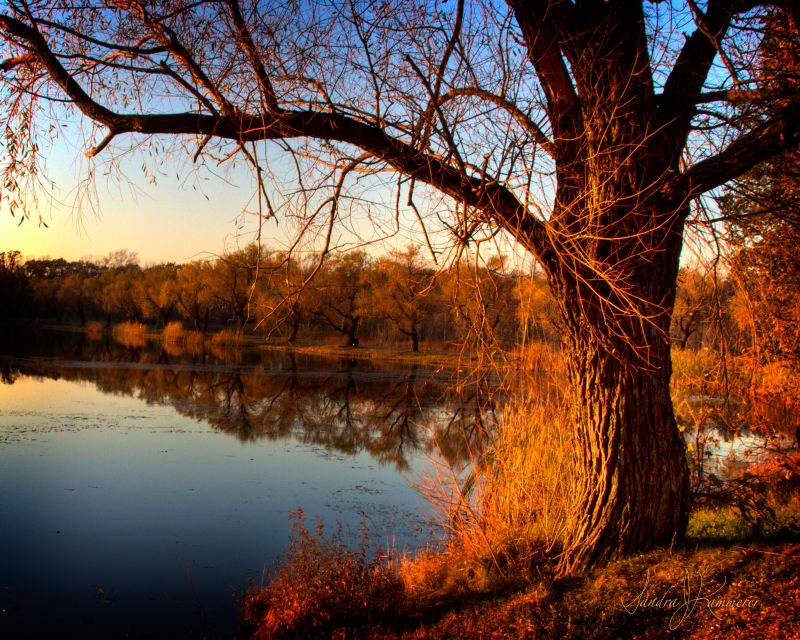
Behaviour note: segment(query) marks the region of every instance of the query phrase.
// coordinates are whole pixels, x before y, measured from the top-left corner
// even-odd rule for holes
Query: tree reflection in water
[[[105,393],[129,395],[151,403],[170,404],[181,414],[207,422],[215,429],[243,440],[292,438],[341,453],[369,452],[378,462],[405,470],[415,452],[429,453],[435,447],[455,464],[483,450],[498,401],[497,383],[489,378],[460,384],[456,373],[415,366],[385,368],[371,361],[336,360],[256,347],[234,349],[213,345],[213,349],[182,352],[171,345],[124,346],[107,336],[97,341],[87,339],[84,333],[43,332],[5,336],[0,343],[0,374],[7,385],[20,375],[90,382]]]

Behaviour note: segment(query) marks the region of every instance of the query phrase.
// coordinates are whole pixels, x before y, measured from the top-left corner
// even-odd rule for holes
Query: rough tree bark
[[[569,570],[653,545],[667,544],[681,538],[687,524],[690,505],[690,484],[684,444],[676,424],[670,392],[671,365],[669,336],[670,316],[674,295],[680,243],[674,240],[666,250],[647,252],[649,257],[626,274],[630,288],[623,293],[639,301],[639,312],[620,317],[618,312],[597,306],[583,288],[605,286],[594,274],[581,273],[575,264],[551,276],[565,327],[562,346],[569,382],[571,418],[576,428],[580,452],[579,479],[582,484],[579,527],[570,535],[561,566]],[[613,303],[618,294],[608,290],[605,298]]]

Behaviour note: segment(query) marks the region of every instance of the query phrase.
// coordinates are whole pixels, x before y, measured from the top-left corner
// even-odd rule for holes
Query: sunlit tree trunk
[[[610,344],[599,345],[589,332],[572,330],[565,336],[564,349],[571,395],[571,412],[580,454],[578,465],[582,494],[580,505],[580,523],[568,545],[567,568],[585,565],[654,545],[667,544],[681,538],[687,525],[690,502],[689,477],[684,444],[676,424],[670,392],[671,369],[667,336],[661,333],[669,325],[653,329],[651,349],[659,355],[648,366],[620,361],[631,348],[622,339],[612,339]]]
[[[581,486],[579,525],[568,540],[563,568],[569,570],[659,544],[668,544],[682,537],[687,525],[690,502],[690,484],[684,444],[675,419],[671,396],[670,319],[675,297],[680,243],[680,233],[649,234],[644,226],[640,235],[621,247],[628,269],[607,280],[585,269],[580,260],[559,258],[559,269],[550,273],[563,324],[563,354],[566,362],[571,421],[578,443],[577,480]],[[602,254],[601,242],[593,256]],[[664,217],[654,212],[653,221]]]
[[[582,351],[568,350],[567,362],[573,396],[572,413],[580,445],[583,491],[580,523],[570,542],[572,548],[567,556],[567,568],[584,565],[654,545],[667,544],[681,537],[686,528],[690,503],[688,470],[683,442],[677,428],[669,392],[669,364],[665,362],[666,370],[647,371],[624,366],[604,350],[586,345]]]

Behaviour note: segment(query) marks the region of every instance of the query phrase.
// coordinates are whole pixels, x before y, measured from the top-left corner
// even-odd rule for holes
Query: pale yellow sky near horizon
[[[128,249],[137,253],[142,263],[173,261],[183,262],[211,254],[218,254],[239,244],[246,244],[253,238],[253,224],[243,226],[235,221],[243,218],[234,211],[216,214],[195,209],[190,213],[162,213],[162,206],[155,203],[130,203],[110,208],[100,215],[58,211],[44,218],[48,227],[40,225],[37,220],[29,219],[21,223],[6,211],[0,213],[0,250],[19,250],[25,258],[58,257],[74,260],[89,256],[103,256],[118,249]]]
[[[255,187],[252,175],[246,169],[236,169],[224,176],[202,171],[186,180],[179,179],[174,168],[160,171],[156,185],[142,177],[135,160],[127,159],[121,183],[107,179],[104,167],[105,159],[98,159],[94,189],[97,210],[82,210],[77,203],[78,186],[87,174],[86,161],[79,149],[60,143],[48,155],[51,176],[55,178],[54,197],[40,197],[40,208],[46,226],[40,225],[35,213],[22,222],[11,216],[5,201],[0,202],[0,251],[18,250],[25,259],[48,257],[75,260],[87,257],[102,257],[121,248],[136,252],[142,265],[165,262],[181,263],[210,257],[245,246],[256,239],[257,217],[243,212],[255,209],[254,197]],[[390,236],[394,221],[384,221],[382,229],[375,227],[375,219],[341,216],[342,220],[336,227],[334,244],[345,247],[358,245],[363,238]],[[275,250],[286,250],[297,228],[289,219],[267,220],[262,227],[262,244]],[[369,248],[377,252],[423,240],[414,221],[411,227],[387,242]],[[324,235],[310,233],[302,248],[311,249]]]
[[[136,252],[142,265],[166,262],[182,263],[192,260],[209,258],[247,245],[256,239],[257,217],[243,212],[254,209],[252,175],[239,171],[231,178],[207,176],[186,186],[174,175],[159,174],[158,184],[150,184],[137,177],[135,169],[126,174],[131,183],[109,186],[104,180],[96,185],[98,211],[80,211],[75,204],[75,185],[79,183],[80,172],[61,167],[55,189],[60,202],[39,198],[47,207],[42,217],[47,226],[40,225],[34,214],[20,224],[19,218],[13,218],[4,202],[0,203],[0,251],[18,250],[25,259],[49,257],[71,260],[102,257],[121,248]],[[342,219],[336,226],[332,245],[342,248],[357,246],[370,237],[378,242],[365,248],[371,253],[383,253],[386,249],[403,247],[412,242],[422,245],[424,241],[415,219],[399,233],[393,234],[394,219],[392,214],[380,223],[376,217],[340,215]],[[290,220],[266,220],[262,227],[262,244],[275,250],[286,250],[297,229]],[[325,232],[311,232],[301,248],[309,251],[322,241]],[[450,244],[448,235],[445,240],[433,243],[443,246]],[[425,197],[419,195],[418,202],[424,208]]]
[[[99,193],[99,212],[78,210],[66,204],[52,205],[42,216],[47,227],[41,225],[34,215],[23,221],[13,217],[5,206],[0,207],[0,251],[17,250],[27,259],[49,256],[74,260],[89,256],[98,257],[120,249],[127,249],[137,253],[142,264],[171,261],[182,262],[224,252],[247,244],[254,238],[257,226],[256,218],[242,213],[252,193],[249,186],[238,188],[220,181],[207,187],[208,199],[201,193],[190,188],[181,188],[177,180],[162,178],[159,185],[143,187],[137,184],[137,196],[121,191]],[[277,235],[274,224],[265,231]]]

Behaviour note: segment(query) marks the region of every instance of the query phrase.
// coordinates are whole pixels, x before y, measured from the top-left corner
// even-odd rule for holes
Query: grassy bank
[[[696,498],[686,539],[668,549],[658,549],[579,574],[563,575],[558,560],[576,520],[575,446],[559,394],[539,393],[553,372],[561,371],[556,353],[540,351],[520,375],[522,388],[532,390],[504,414],[488,454],[470,461],[466,468],[455,470],[442,463],[419,486],[439,508],[438,524],[447,534],[437,547],[411,556],[373,552],[364,542],[354,547],[349,537],[333,536],[301,526],[291,548],[268,583],[249,590],[243,605],[242,637],[262,639],[308,637],[419,639],[426,638],[761,638],[800,635],[800,458],[795,450],[785,447],[762,464],[730,467],[727,477],[706,474],[704,483],[696,485]],[[702,369],[720,363],[705,354],[677,353],[675,394],[718,392],[719,377]],[[703,410],[681,426],[700,432],[720,416]],[[745,392],[742,376],[728,375],[728,390]],[[789,378],[773,375],[774,388],[787,392]]]
[[[501,577],[488,566],[479,569],[473,560],[454,555],[430,554],[393,563],[384,558],[372,561],[343,542],[323,542],[310,533],[286,558],[272,588],[254,591],[246,598],[241,636],[256,638],[380,638],[400,640],[486,638],[512,639],[535,638],[784,638],[800,636],[800,538],[797,531],[797,498],[794,494],[794,516],[769,532],[742,534],[748,523],[727,521],[732,527],[725,542],[702,535],[690,536],[683,544],[630,557],[579,575],[556,577],[543,566],[521,575]],[[692,522],[696,532],[709,516],[705,512],[700,522]],[[293,555],[301,549],[307,555]]]
[[[440,506],[440,522],[448,534],[438,547],[410,556],[379,552],[341,532],[332,536],[297,521],[294,541],[269,582],[249,591],[243,603],[242,638],[385,638],[390,639],[489,638],[745,638],[792,637],[800,631],[800,458],[794,451],[748,469],[696,500],[686,539],[679,544],[630,557],[587,572],[563,576],[557,568],[565,532],[574,524],[576,491],[569,483],[572,444],[564,435],[562,417],[544,400],[508,418],[478,474],[459,486],[449,484],[444,470],[424,487]]]

